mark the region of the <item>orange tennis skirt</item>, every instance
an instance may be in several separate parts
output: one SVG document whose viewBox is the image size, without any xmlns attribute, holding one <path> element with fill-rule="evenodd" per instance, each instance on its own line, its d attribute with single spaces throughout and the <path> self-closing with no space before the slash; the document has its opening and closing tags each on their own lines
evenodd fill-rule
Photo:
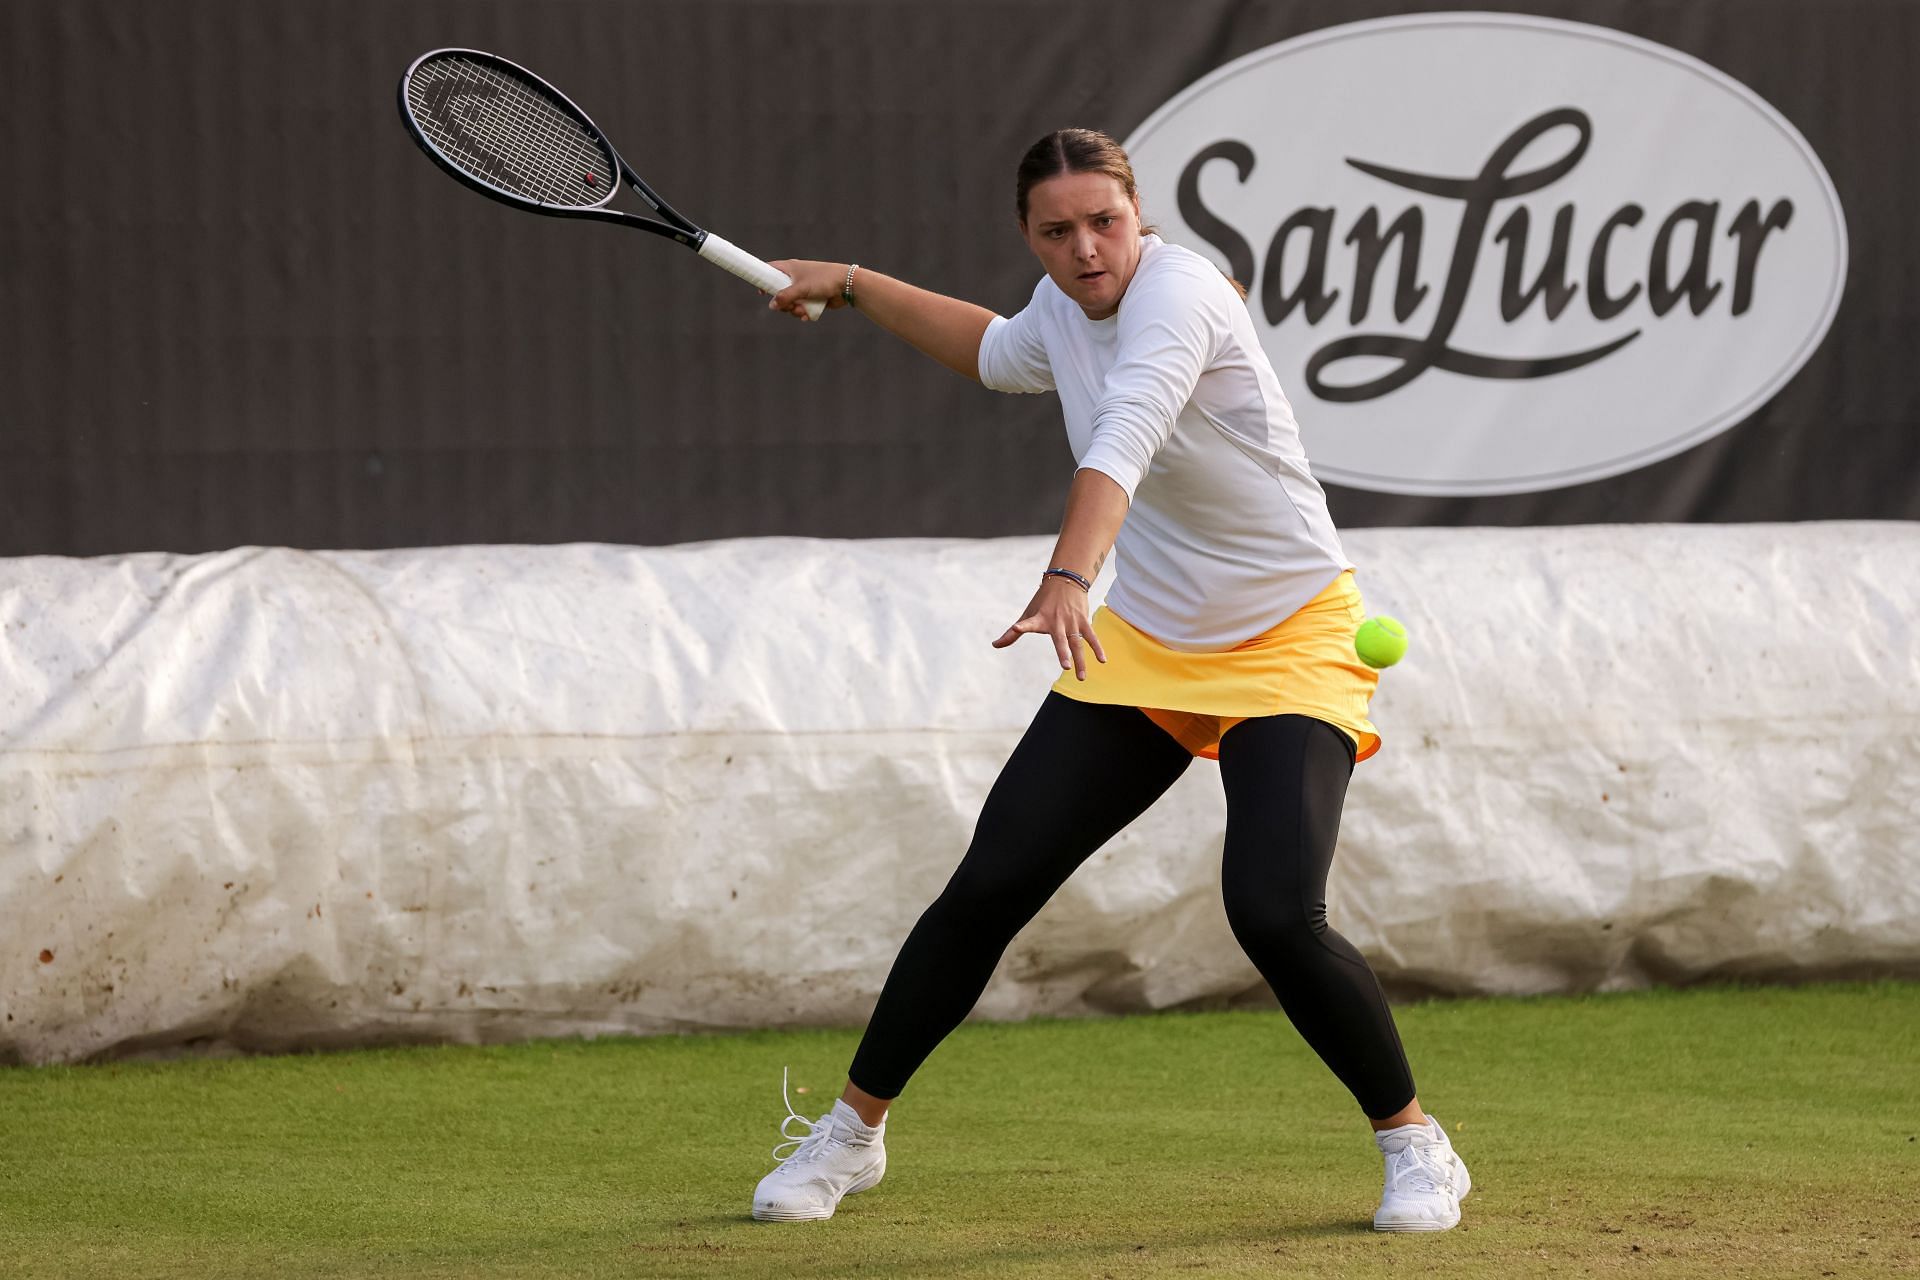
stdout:
<svg viewBox="0 0 1920 1280">
<path fill-rule="evenodd" d="M 1381 738 L 1367 715 L 1379 674 L 1359 661 L 1352 640 L 1364 617 L 1364 603 L 1349 569 L 1296 612 L 1266 632 L 1223 651 L 1193 653 L 1171 649 L 1101 606 L 1091 620 L 1108 660 L 1104 665 L 1087 652 L 1087 677 L 1083 682 L 1068 669 L 1053 686 L 1055 692 L 1085 702 L 1136 706 L 1195 755 L 1217 760 L 1221 735 L 1244 719 L 1285 714 L 1306 715 L 1332 724 L 1354 739 L 1357 760 L 1365 760 L 1379 749 Z"/>
</svg>

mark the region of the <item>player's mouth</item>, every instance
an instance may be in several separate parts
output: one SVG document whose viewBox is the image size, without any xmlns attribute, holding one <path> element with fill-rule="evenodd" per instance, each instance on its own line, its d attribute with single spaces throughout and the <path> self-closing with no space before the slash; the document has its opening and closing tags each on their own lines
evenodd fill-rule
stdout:
<svg viewBox="0 0 1920 1280">
<path fill-rule="evenodd" d="M 1094 271 L 1080 274 L 1077 278 L 1084 283 L 1091 283 L 1103 278 L 1108 274 L 1103 271 Z"/>
</svg>

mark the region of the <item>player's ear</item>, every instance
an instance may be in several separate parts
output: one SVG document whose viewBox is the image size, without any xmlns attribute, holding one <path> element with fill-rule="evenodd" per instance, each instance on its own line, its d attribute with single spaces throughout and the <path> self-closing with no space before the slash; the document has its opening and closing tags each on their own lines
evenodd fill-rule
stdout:
<svg viewBox="0 0 1920 1280">
<path fill-rule="evenodd" d="M 1047 259 L 1041 247 L 1031 236 L 1026 222 L 1022 220 L 1019 225 L 1023 241 L 1034 258 L 1043 268 L 1048 267 Z"/>
</svg>

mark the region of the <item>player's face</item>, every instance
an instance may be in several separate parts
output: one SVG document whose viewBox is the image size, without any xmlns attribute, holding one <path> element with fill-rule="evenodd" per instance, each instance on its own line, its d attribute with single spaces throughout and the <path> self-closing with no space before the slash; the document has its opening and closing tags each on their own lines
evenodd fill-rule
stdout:
<svg viewBox="0 0 1920 1280">
<path fill-rule="evenodd" d="M 1029 245 L 1055 284 L 1093 320 L 1105 319 L 1115 314 L 1141 255 L 1138 200 L 1128 197 L 1118 181 L 1103 173 L 1064 173 L 1035 184 L 1029 191 L 1027 217 L 1021 228 Z"/>
</svg>

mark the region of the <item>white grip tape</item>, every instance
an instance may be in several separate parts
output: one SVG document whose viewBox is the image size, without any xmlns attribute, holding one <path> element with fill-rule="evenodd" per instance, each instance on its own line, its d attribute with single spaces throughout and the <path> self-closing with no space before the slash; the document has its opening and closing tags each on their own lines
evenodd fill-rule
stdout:
<svg viewBox="0 0 1920 1280">
<path fill-rule="evenodd" d="M 789 276 L 721 237 L 709 232 L 697 251 L 699 255 L 769 294 L 776 293 L 793 283 Z M 825 307 L 824 301 L 808 300 L 803 305 L 810 319 L 817 319 Z"/>
</svg>

